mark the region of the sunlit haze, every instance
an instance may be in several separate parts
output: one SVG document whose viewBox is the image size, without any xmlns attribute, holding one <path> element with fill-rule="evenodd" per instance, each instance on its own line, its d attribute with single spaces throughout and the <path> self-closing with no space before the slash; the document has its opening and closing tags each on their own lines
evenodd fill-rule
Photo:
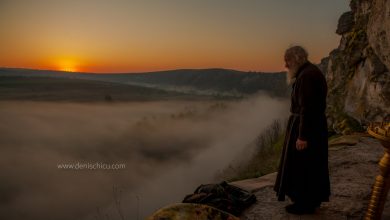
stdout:
<svg viewBox="0 0 390 220">
<path fill-rule="evenodd" d="M 286 47 L 297 44 L 302 45 L 308 49 L 312 62 L 318 62 L 338 45 L 340 37 L 335 33 L 338 19 L 342 13 L 349 10 L 347 0 L 297 0 L 293 1 L 281 0 L 251 0 L 247 1 L 227 0 L 166 0 L 162 1 L 126 0 L 0 0 L 0 67 L 16 67 L 70 71 L 97 72 L 140 72 L 184 68 L 224 68 L 248 71 L 279 71 L 284 69 L 282 55 Z"/>
</svg>

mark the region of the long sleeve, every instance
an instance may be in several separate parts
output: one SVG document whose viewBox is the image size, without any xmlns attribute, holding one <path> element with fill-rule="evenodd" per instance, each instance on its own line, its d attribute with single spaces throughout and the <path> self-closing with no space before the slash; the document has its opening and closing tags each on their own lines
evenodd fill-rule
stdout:
<svg viewBox="0 0 390 220">
<path fill-rule="evenodd" d="M 298 103 L 300 110 L 299 139 L 303 140 L 307 140 L 311 129 L 315 126 L 311 122 L 313 118 L 317 116 L 321 111 L 321 107 L 322 89 L 322 85 L 318 77 L 318 74 L 312 72 L 308 72 L 301 75 L 299 81 L 297 94 L 298 96 Z"/>
</svg>

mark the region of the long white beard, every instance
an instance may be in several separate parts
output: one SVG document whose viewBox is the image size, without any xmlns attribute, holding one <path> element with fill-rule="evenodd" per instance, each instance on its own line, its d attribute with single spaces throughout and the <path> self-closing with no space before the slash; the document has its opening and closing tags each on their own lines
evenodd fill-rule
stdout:
<svg viewBox="0 0 390 220">
<path fill-rule="evenodd" d="M 299 69 L 295 67 L 293 68 L 287 69 L 286 77 L 286 81 L 287 85 L 290 85 L 294 83 L 296 79 L 296 75 L 298 70 Z"/>
</svg>

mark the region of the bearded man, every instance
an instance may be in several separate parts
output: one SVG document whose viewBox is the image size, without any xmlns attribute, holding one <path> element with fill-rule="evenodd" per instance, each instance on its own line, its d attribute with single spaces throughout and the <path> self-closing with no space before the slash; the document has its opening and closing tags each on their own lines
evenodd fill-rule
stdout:
<svg viewBox="0 0 390 220">
<path fill-rule="evenodd" d="M 327 84 L 324 76 L 317 66 L 308 61 L 308 54 L 305 49 L 299 46 L 294 46 L 287 49 L 284 56 L 285 66 L 288 70 L 287 75 L 287 82 L 292 85 L 291 104 L 290 110 L 291 114 L 289 118 L 277 177 L 274 188 L 277 193 L 278 201 L 285 201 L 285 194 L 290 198 L 293 204 L 286 206 L 286 211 L 293 214 L 311 214 L 324 202 L 329 201 L 330 191 L 330 186 L 328 164 L 328 145 L 327 122 L 325 114 L 327 90 Z"/>
</svg>

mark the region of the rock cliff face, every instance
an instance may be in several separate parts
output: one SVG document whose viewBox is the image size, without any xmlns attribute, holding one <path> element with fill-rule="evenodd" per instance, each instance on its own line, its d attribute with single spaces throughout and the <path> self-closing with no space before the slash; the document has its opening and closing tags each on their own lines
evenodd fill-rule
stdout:
<svg viewBox="0 0 390 220">
<path fill-rule="evenodd" d="M 389 71 L 390 67 L 390 0 L 352 0 L 350 3 L 351 11 L 343 14 L 340 18 L 336 33 L 342 36 L 339 47 L 331 52 L 328 57 L 323 59 L 320 65 L 326 75 L 329 87 L 328 106 L 327 113 L 330 127 L 338 133 L 348 133 L 352 131 L 362 129 L 367 122 L 377 120 L 381 120 L 385 117 L 390 114 L 390 75 Z"/>
</svg>

